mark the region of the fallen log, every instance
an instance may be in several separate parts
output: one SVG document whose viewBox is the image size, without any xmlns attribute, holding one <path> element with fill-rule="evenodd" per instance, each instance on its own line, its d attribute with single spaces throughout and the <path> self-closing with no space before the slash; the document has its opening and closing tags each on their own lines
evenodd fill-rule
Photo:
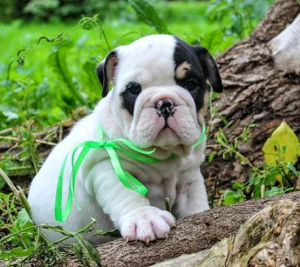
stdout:
<svg viewBox="0 0 300 267">
<path fill-rule="evenodd" d="M 274 197 L 248 201 L 235 205 L 217 208 L 201 213 L 190 216 L 178 221 L 175 228 L 173 228 L 168 238 L 164 240 L 159 240 L 146 244 L 142 242 L 133 242 L 127 243 L 122 238 L 99 246 L 97 248 L 101 256 L 101 263 L 103 267 L 107 266 L 112 267 L 121 267 L 125 266 L 136 267 L 149 266 L 159 262 L 162 262 L 168 259 L 172 259 L 184 254 L 189 254 L 199 252 L 210 248 L 216 243 L 237 233 L 243 223 L 244 223 L 256 213 L 260 211 L 267 206 L 274 203 L 278 203 L 279 200 L 284 200 L 299 201 L 300 197 L 300 191 Z M 67 262 L 67 266 L 81 266 L 80 262 L 75 258 Z M 275 216 L 273 218 L 274 223 L 280 218 Z M 300 222 L 300 214 L 297 220 Z M 261 241 L 257 239 L 257 244 Z M 298 225 L 299 230 L 300 232 L 300 226 Z"/>
</svg>

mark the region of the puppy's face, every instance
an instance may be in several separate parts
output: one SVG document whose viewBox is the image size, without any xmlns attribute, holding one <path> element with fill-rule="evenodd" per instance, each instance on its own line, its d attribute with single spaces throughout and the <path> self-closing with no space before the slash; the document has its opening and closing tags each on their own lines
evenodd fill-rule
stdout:
<svg viewBox="0 0 300 267">
<path fill-rule="evenodd" d="M 103 97 L 108 93 L 109 82 L 114 82 L 114 88 L 111 92 L 111 107 L 118 118 L 113 118 L 120 126 L 125 137 L 141 148 L 154 146 L 168 151 L 180 146 L 184 150 L 192 145 L 201 136 L 201 125 L 203 121 L 202 112 L 204 107 L 205 97 L 209 82 L 215 91 L 221 92 L 223 88 L 219 73 L 213 59 L 205 48 L 191 46 L 172 36 L 166 35 L 152 35 L 140 39 L 129 45 L 120 47 L 110 53 L 106 59 L 99 67 L 97 71 L 103 90 Z"/>
</svg>

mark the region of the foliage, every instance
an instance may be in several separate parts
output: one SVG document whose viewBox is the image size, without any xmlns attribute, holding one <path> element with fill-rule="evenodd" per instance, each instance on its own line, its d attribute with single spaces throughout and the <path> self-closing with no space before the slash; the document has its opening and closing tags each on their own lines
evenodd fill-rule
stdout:
<svg viewBox="0 0 300 267">
<path fill-rule="evenodd" d="M 252 172 L 247 182 L 243 183 L 236 181 L 232 184 L 232 189 L 227 189 L 223 194 L 223 204 L 226 205 L 242 202 L 248 198 L 258 199 L 259 198 L 281 194 L 295 189 L 300 180 L 300 172 L 296 169 L 294 165 L 298 157 L 300 156 L 299 141 L 297 137 L 285 122 L 282 122 L 266 142 L 263 149 L 266 161 L 266 164 L 261 168 L 252 164 L 249 160 L 238 151 L 238 146 L 241 141 L 247 141 L 251 136 L 249 130 L 259 125 L 250 125 L 246 127 L 240 137 L 235 139 L 233 143 L 230 144 L 220 128 L 219 130 L 216 142 L 221 149 L 223 158 L 227 158 L 229 156 L 233 156 L 241 162 L 242 164 L 250 167 Z"/>
<path fill-rule="evenodd" d="M 85 0 L 86 1 L 53 0 L 9 1 L 5 0 L 0 3 L 9 11 L 1 17 L 21 17 L 21 13 L 15 13 L 15 5 L 21 12 L 25 6 L 19 6 L 20 2 L 27 4 L 25 11 L 36 19 L 49 19 L 52 23 L 46 24 L 33 22 L 27 23 L 21 20 L 15 21 L 9 25 L 1 24 L 2 29 L 0 35 L 4 49 L 1 51 L 3 60 L 0 64 L 0 144 L 8 150 L 0 157 L 0 166 L 11 176 L 33 176 L 41 165 L 38 153 L 38 146 L 52 146 L 60 140 L 57 136 L 60 128 L 51 129 L 50 127 L 69 118 L 77 120 L 80 115 L 74 111 L 83 106 L 91 109 L 100 98 L 101 89 L 95 73 L 96 66 L 114 47 L 128 43 L 144 35 L 155 33 L 171 33 L 193 44 L 200 44 L 207 47 L 214 54 L 225 49 L 241 37 L 248 34 L 250 29 L 244 21 L 238 28 L 234 28 L 236 20 L 231 11 L 236 10 L 243 12 L 242 4 L 229 1 L 219 1 L 213 3 L 193 1 L 183 2 L 177 1 L 156 3 L 154 8 L 153 2 L 143 0 L 111 1 Z M 1 212 L 0 227 L 5 235 L 0 237 L 0 257 L 12 261 L 17 258 L 21 265 L 32 257 L 37 258 L 41 266 L 53 265 L 65 259 L 70 250 L 75 251 L 82 264 L 87 266 L 95 262 L 99 265 L 99 256 L 92 246 L 83 239 L 82 235 L 91 228 L 94 222 L 75 233 L 65 231 L 58 227 L 52 227 L 46 224 L 34 225 L 31 219 L 24 195 L 19 189 L 12 189 L 15 195 L 0 193 L 0 208 Z M 247 196 L 246 189 L 266 185 L 265 194 L 273 194 L 282 188 L 274 188 L 264 182 L 267 178 L 258 171 L 250 184 L 234 184 L 232 194 L 228 190 L 226 199 L 234 198 L 236 202 Z M 224 149 L 224 155 L 235 155 L 247 164 L 247 159 L 237 152 L 237 143 L 231 145 L 220 130 L 220 144 Z M 257 23 L 261 15 L 261 10 L 247 0 L 247 22 L 251 20 L 251 28 Z M 59 232 L 65 235 L 59 242 L 50 243 L 41 231 L 45 229 Z M 54 245 L 71 237 L 75 238 L 78 243 L 61 251 Z M 84 15 L 76 26 L 73 22 L 58 23 L 55 18 L 78 17 L 79 13 Z M 240 140 L 250 138 L 249 130 L 255 125 L 249 125 Z M 0 189 L 8 191 L 3 178 L 0 177 Z M 96 231 L 101 235 L 118 235 L 116 231 L 110 232 Z M 296 173 L 292 166 L 286 163 L 285 167 Z M 11 153 L 12 148 L 18 148 L 17 152 Z M 276 172 L 266 168 L 266 173 Z M 210 6 L 209 16 L 205 15 Z M 143 24 L 137 23 L 137 17 Z M 254 196 L 262 194 L 260 190 Z"/>
<path fill-rule="evenodd" d="M 144 0 L 128 0 L 130 4 L 137 14 L 140 19 L 147 24 L 152 27 L 159 33 L 164 33 L 168 34 L 170 32 L 167 30 L 167 26 L 163 20 L 159 17 L 156 11 L 151 4 Z"/>
<path fill-rule="evenodd" d="M 33 223 L 30 213 L 30 207 L 26 198 L 21 188 L 16 188 L 2 169 L 0 169 L 0 173 L 14 194 L 6 194 L 0 193 L 0 210 L 2 214 L 0 221 L 0 226 L 3 231 L 8 233 L 0 238 L 0 259 L 9 260 L 19 259 L 15 263 L 22 264 L 29 261 L 34 258 L 38 262 L 34 265 L 45 266 L 60 264 L 65 260 L 67 255 L 75 251 L 80 261 L 86 266 L 92 266 L 94 262 L 101 267 L 100 256 L 98 252 L 91 243 L 84 239 L 84 235 L 92 230 L 96 222 L 94 219 L 87 225 L 78 231 L 74 232 L 67 231 L 58 226 L 52 226 L 45 224 L 37 225 Z M 49 242 L 43 232 L 44 229 L 61 233 L 63 237 L 53 242 Z M 96 231 L 96 235 L 109 236 L 120 236 L 116 230 L 106 231 Z M 71 238 L 75 239 L 78 243 L 65 246 L 63 250 L 56 246 Z M 21 205 L 25 208 L 19 210 Z"/>
<path fill-rule="evenodd" d="M 208 13 L 211 18 L 214 19 L 223 21 L 226 26 L 222 29 L 224 29 L 224 35 L 231 36 L 235 35 L 239 38 L 243 38 L 246 36 L 254 29 L 253 20 L 260 18 L 265 14 L 270 4 L 273 3 L 273 0 L 262 1 L 254 0 L 246 0 L 242 1 L 236 0 L 216 0 L 209 6 Z"/>
<path fill-rule="evenodd" d="M 300 154 L 300 150 L 299 141 L 297 137 L 290 127 L 289 127 L 287 123 L 283 121 L 278 127 L 272 134 L 271 136 L 266 142 L 263 147 L 263 150 L 266 163 L 271 166 L 277 165 L 281 162 L 286 162 L 284 163 L 290 162 L 294 164 Z"/>
<path fill-rule="evenodd" d="M 75 18 L 81 15 L 85 14 L 86 16 L 90 16 L 96 13 L 102 12 L 104 9 L 106 14 L 109 12 L 114 13 L 118 13 L 115 15 L 120 15 L 122 12 L 120 7 L 124 7 L 127 3 L 125 1 L 115 0 L 104 0 L 100 1 L 94 0 L 45 0 L 30 0 L 24 9 L 22 13 L 32 15 L 35 19 L 39 19 L 46 20 L 57 18 L 57 19 L 68 18 Z"/>
</svg>

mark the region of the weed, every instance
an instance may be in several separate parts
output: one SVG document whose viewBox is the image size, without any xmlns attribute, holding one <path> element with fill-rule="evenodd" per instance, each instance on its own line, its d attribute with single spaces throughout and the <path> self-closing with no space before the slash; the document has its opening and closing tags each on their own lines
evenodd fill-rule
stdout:
<svg viewBox="0 0 300 267">
<path fill-rule="evenodd" d="M 95 73 L 95 67 L 113 47 L 126 44 L 141 36 L 157 32 L 164 33 L 170 32 L 192 44 L 200 44 L 206 47 L 214 54 L 225 49 L 235 41 L 249 32 L 243 17 L 238 17 L 239 28 L 230 32 L 222 27 L 224 20 L 234 25 L 236 19 L 230 17 L 232 7 L 228 0 L 227 11 L 221 14 L 222 20 L 216 20 L 219 10 L 213 6 L 209 17 L 203 15 L 210 4 L 206 2 L 172 2 L 157 4 L 157 10 L 145 0 L 133 0 L 125 7 L 126 13 L 119 18 L 110 17 L 106 20 L 100 21 L 99 16 L 83 17 L 75 27 L 74 22 L 56 23 L 28 23 L 18 20 L 9 25 L 2 23 L 0 35 L 4 49 L 1 51 L 3 60 L 0 64 L 0 137 L 1 151 L 6 151 L 0 157 L 0 190 L 6 182 L 13 193 L 0 193 L 0 208 L 1 212 L 0 225 L 1 232 L 0 243 L 0 259 L 6 259 L 11 264 L 22 265 L 26 262 L 35 260 L 34 266 L 56 265 L 66 259 L 66 255 L 75 252 L 83 265 L 100 264 L 100 255 L 82 236 L 93 228 L 94 221 L 77 232 L 68 232 L 59 227 L 55 227 L 45 224 L 35 225 L 30 216 L 30 209 L 22 189 L 14 186 L 5 172 L 14 177 L 32 177 L 37 171 L 42 163 L 38 151 L 39 146 L 44 145 L 51 147 L 62 138 L 62 131 L 60 125 L 53 130 L 49 127 L 72 116 L 74 111 L 83 106 L 90 108 L 100 99 L 101 89 Z M 235 155 L 247 164 L 247 159 L 236 152 L 237 144 L 230 144 L 221 132 L 219 139 L 226 155 Z M 49 242 L 43 232 L 45 230 L 56 231 L 64 236 L 56 242 Z M 77 243 L 62 249 L 57 246 L 70 238 L 76 239 Z M 95 234 L 118 236 L 118 231 L 99 231 Z M 267 178 L 252 179 L 251 185 L 264 184 Z M 234 187 L 244 194 L 246 184 L 241 185 L 236 183 Z M 263 194 L 273 194 L 277 190 L 267 187 Z M 251 138 L 246 129 L 241 139 L 245 140 Z M 259 18 L 249 17 L 253 26 Z M 136 23 L 135 12 L 137 16 L 145 25 Z M 293 170 L 292 165 L 286 164 L 286 168 Z M 286 185 L 284 176 L 282 184 Z M 167 199 L 165 204 L 170 208 Z M 213 110 L 213 115 L 218 112 Z"/>
<path fill-rule="evenodd" d="M 215 141 L 224 159 L 228 157 L 233 157 L 241 162 L 242 165 L 247 165 L 251 170 L 251 174 L 247 182 L 241 183 L 237 181 L 233 182 L 232 189 L 226 189 L 221 198 L 222 200 L 222 204 L 227 205 L 241 202 L 249 198 L 256 199 L 264 197 L 268 197 L 288 192 L 294 190 L 300 179 L 300 172 L 296 170 L 294 164 L 297 158 L 300 154 L 299 141 L 295 135 L 294 143 L 287 147 L 284 144 L 284 140 L 288 140 L 281 133 L 280 138 L 281 141 L 277 141 L 278 145 L 272 155 L 275 158 L 273 162 L 268 161 L 261 167 L 253 165 L 249 159 L 240 153 L 238 147 L 240 142 L 247 141 L 251 138 L 251 129 L 260 125 L 255 124 L 251 124 L 243 129 L 242 134 L 231 143 L 228 140 L 221 129 L 219 129 L 217 137 Z M 277 130 L 283 127 L 285 132 L 287 131 L 287 124 L 283 122 L 266 142 L 274 142 L 274 137 Z M 217 152 L 213 152 L 214 153 L 208 157 L 210 162 Z M 289 154 L 294 151 L 294 148 L 298 148 L 296 152 L 292 154 L 292 158 Z M 293 139 L 290 135 L 288 139 L 289 140 Z M 269 156 L 265 151 L 265 157 Z M 286 158 L 290 159 L 287 162 Z"/>
</svg>

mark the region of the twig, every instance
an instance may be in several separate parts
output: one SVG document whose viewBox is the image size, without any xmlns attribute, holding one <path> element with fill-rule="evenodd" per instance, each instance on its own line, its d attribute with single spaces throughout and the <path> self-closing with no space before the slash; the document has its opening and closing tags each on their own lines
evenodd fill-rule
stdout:
<svg viewBox="0 0 300 267">
<path fill-rule="evenodd" d="M 13 130 L 13 128 L 8 128 L 0 131 L 0 135 L 4 135 L 12 132 Z"/>
<path fill-rule="evenodd" d="M 0 139 L 8 140 L 17 142 L 21 142 L 21 139 L 16 137 L 6 136 L 0 136 Z M 36 139 L 35 142 L 39 144 L 45 144 L 47 145 L 54 146 L 57 144 L 49 141 L 46 141 L 38 139 Z"/>
</svg>

